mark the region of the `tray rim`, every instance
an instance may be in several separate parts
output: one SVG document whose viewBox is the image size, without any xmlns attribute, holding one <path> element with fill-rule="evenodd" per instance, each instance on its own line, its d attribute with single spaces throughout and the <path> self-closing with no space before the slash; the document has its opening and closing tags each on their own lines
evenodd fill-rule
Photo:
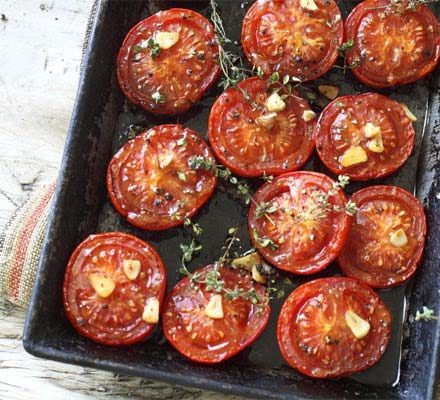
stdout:
<svg viewBox="0 0 440 400">
<path fill-rule="evenodd" d="M 37 269 L 32 295 L 26 315 L 22 341 L 24 349 L 30 354 L 41 358 L 118 373 L 147 378 L 185 386 L 193 387 L 251 398 L 285 400 L 284 392 L 279 394 L 272 391 L 250 386 L 234 384 L 177 372 L 173 372 L 144 366 L 141 370 L 120 363 L 107 360 L 101 360 L 97 362 L 90 358 L 86 360 L 83 356 L 76 354 L 69 354 L 57 349 L 44 347 L 41 343 L 35 342 L 32 338 L 30 325 L 35 316 L 34 307 L 38 302 L 41 284 L 41 277 L 43 272 L 45 256 L 50 246 L 50 233 L 55 221 L 56 210 L 60 207 L 63 190 L 66 185 L 63 178 L 70 167 L 70 163 L 74 162 L 73 158 L 68 151 L 76 139 L 76 132 L 80 124 L 78 120 L 82 113 L 82 98 L 90 78 L 90 61 L 93 57 L 94 44 L 96 40 L 99 22 L 103 17 L 107 7 L 111 0 L 94 0 L 94 14 L 87 45 L 82 60 L 83 69 L 81 70 L 63 151 L 59 173 L 54 191 L 53 200 L 50 210 L 47 228 L 44 238 L 40 259 Z M 432 350 L 436 355 L 429 371 L 431 385 L 425 388 L 426 400 L 433 400 L 436 393 L 440 391 L 439 385 L 440 375 L 440 331 L 438 328 L 435 333 L 435 345 Z M 289 399 L 296 400 L 310 400 L 314 397 L 307 397 L 291 392 Z"/>
</svg>

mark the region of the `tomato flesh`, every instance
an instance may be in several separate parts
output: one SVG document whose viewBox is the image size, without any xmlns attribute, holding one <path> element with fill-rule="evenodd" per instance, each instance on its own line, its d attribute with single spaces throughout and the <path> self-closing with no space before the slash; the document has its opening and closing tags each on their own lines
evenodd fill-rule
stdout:
<svg viewBox="0 0 440 400">
<path fill-rule="evenodd" d="M 82 335 L 98 343 L 115 346 L 132 344 L 140 341 L 151 333 L 156 325 L 145 322 L 142 318 L 144 307 L 147 301 L 154 298 L 161 304 L 165 293 L 166 285 L 166 272 L 161 258 L 151 246 L 131 235 L 116 232 L 91 235 L 80 244 L 73 253 L 68 263 L 65 275 L 63 290 L 64 306 L 67 317 L 75 329 Z M 99 296 L 90 283 L 90 275 L 98 275 L 112 280 L 115 284 L 115 288 L 109 296 L 104 298 Z M 135 280 L 130 280 L 123 271 L 123 260 L 136 260 L 140 262 L 140 270 Z"/>
<path fill-rule="evenodd" d="M 248 177 L 256 177 L 264 174 L 275 175 L 299 169 L 308 159 L 314 149 L 313 130 L 316 120 L 305 122 L 302 116 L 305 111 L 311 111 L 307 101 L 301 98 L 295 93 L 284 99 L 287 107 L 282 111 L 277 113 L 269 126 L 265 126 L 258 122 L 260 117 L 270 115 L 266 107 L 266 100 L 270 95 L 271 87 L 266 81 L 258 78 L 250 78 L 239 83 L 237 88 L 230 89 L 223 93 L 213 105 L 209 119 L 208 133 L 210 142 L 216 155 L 221 161 L 225 165 L 238 175 Z"/>
<path fill-rule="evenodd" d="M 159 12 L 140 22 L 127 34 L 119 53 L 117 63 L 117 73 L 119 85 L 126 96 L 134 103 L 151 112 L 159 114 L 173 114 L 186 111 L 201 98 L 204 93 L 218 77 L 220 70 L 218 63 L 219 50 L 212 25 L 200 14 L 192 10 L 175 8 Z M 149 45 L 149 41 L 154 40 L 158 32 L 175 33 L 179 34 L 177 43 L 167 49 L 161 48 L 157 56 Z"/>
<path fill-rule="evenodd" d="M 251 64 L 261 68 L 267 76 L 276 71 L 283 75 L 295 76 L 303 81 L 313 80 L 327 72 L 334 64 L 338 56 L 338 48 L 343 42 L 343 25 L 340 11 L 336 3 L 332 0 L 314 0 L 317 10 L 307 10 L 301 6 L 301 0 L 285 0 L 259 1 L 255 2 L 244 17 L 241 39 L 244 51 Z"/>
<path fill-rule="evenodd" d="M 291 293 L 282 306 L 277 325 L 277 337 L 279 346 L 283 356 L 289 365 L 306 375 L 316 378 L 333 378 L 342 376 L 368 368 L 377 362 L 385 351 L 389 342 L 391 334 L 391 315 L 384 304 L 374 291 L 367 286 L 356 280 L 348 278 L 335 277 L 315 280 L 301 285 Z M 357 338 L 347 323 L 345 315 L 347 311 L 353 312 L 371 325 L 368 334 L 362 338 Z"/>
<path fill-rule="evenodd" d="M 329 192 L 333 187 L 334 182 L 324 174 L 304 171 L 281 175 L 274 180 L 262 186 L 256 193 L 248 215 L 248 223 L 251 239 L 254 245 L 267 261 L 279 268 L 297 274 L 311 274 L 324 269 L 336 258 L 345 242 L 349 226 L 349 218 L 345 211 L 346 198 L 342 190 L 337 190 L 335 194 L 329 197 L 327 206 L 323 206 L 320 202 L 320 196 Z M 273 212 L 262 214 L 257 211 L 262 204 L 267 204 L 266 209 L 273 209 Z"/>
<path fill-rule="evenodd" d="M 208 291 L 204 283 L 197 284 L 192 286 L 188 276 L 181 280 L 170 292 L 165 303 L 163 314 L 163 329 L 166 337 L 176 350 L 186 357 L 193 361 L 206 364 L 218 363 L 232 357 L 241 351 L 259 337 L 264 330 L 268 322 L 270 314 L 270 308 L 267 302 L 267 296 L 265 288 L 252 280 L 250 274 L 243 270 L 236 270 L 223 266 L 220 270 L 220 277 L 224 282 L 224 289 L 229 290 L 239 289 L 247 292 L 254 290 L 260 301 L 254 305 L 249 299 L 237 298 L 229 301 L 222 291 L 222 303 L 224 318 L 214 319 L 207 316 L 204 311 L 212 296 L 218 294 L 213 291 Z M 214 266 L 210 265 L 195 272 L 203 280 L 207 274 L 212 273 Z"/>
<path fill-rule="evenodd" d="M 182 224 L 184 219 L 190 217 L 209 199 L 215 187 L 216 179 L 212 173 L 204 170 L 193 170 L 189 165 L 189 160 L 195 156 L 214 158 L 206 143 L 193 131 L 180 125 L 161 125 L 152 128 L 126 143 L 114 156 L 109 165 L 107 175 L 107 187 L 113 204 L 120 214 L 126 217 L 129 222 L 140 228 L 148 230 L 161 230 Z"/>
<path fill-rule="evenodd" d="M 421 203 L 412 195 L 403 189 L 393 186 L 372 186 L 355 193 L 352 198 L 359 209 L 356 216 L 352 220 L 350 230 L 346 244 L 338 259 L 339 266 L 346 275 L 360 280 L 373 287 L 383 288 L 398 285 L 409 279 L 415 272 L 420 262 L 423 251 L 426 235 L 426 220 Z M 407 243 L 401 247 L 393 246 L 391 236 L 402 228 L 407 238 Z"/>
<path fill-rule="evenodd" d="M 355 7 L 345 22 L 346 40 L 354 40 L 354 47 L 346 53 L 348 64 L 357 66 L 352 69 L 355 76 L 366 84 L 378 88 L 388 87 L 415 81 L 422 78 L 434 69 L 440 57 L 440 31 L 437 19 L 428 7 L 424 5 L 417 6 L 415 10 L 408 9 L 401 13 L 387 11 L 392 9 L 388 0 L 366 0 Z M 408 2 L 403 2 L 403 6 L 408 6 Z"/>
<path fill-rule="evenodd" d="M 320 116 L 314 132 L 317 151 L 319 156 L 325 165 L 334 173 L 340 175 L 347 175 L 353 180 L 367 180 L 382 177 L 390 174 L 402 166 L 410 155 L 414 147 L 415 131 L 410 120 L 399 103 L 387 97 L 373 93 L 366 93 L 361 95 L 339 97 L 329 104 L 323 111 Z M 344 154 L 352 148 L 360 146 L 367 156 L 365 161 L 346 166 L 343 163 Z M 366 131 L 367 125 L 371 125 L 380 130 L 380 134 L 383 144 L 383 152 L 372 151 L 369 147 L 374 138 L 367 137 Z"/>
</svg>

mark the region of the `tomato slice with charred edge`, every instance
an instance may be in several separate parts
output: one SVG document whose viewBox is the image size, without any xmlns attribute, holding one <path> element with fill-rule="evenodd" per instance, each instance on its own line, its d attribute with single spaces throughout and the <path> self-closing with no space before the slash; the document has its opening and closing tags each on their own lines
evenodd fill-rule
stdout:
<svg viewBox="0 0 440 400">
<path fill-rule="evenodd" d="M 432 71 L 438 63 L 440 56 L 440 30 L 437 18 L 427 6 L 421 5 L 411 10 L 407 1 L 399 2 L 394 4 L 388 0 L 365 0 L 355 7 L 345 21 L 346 41 L 353 40 L 354 44 L 351 50 L 346 52 L 347 64 L 355 66 L 352 70 L 355 76 L 365 84 L 378 88 L 382 88 L 412 82 L 422 78 Z M 397 12 L 399 7 L 408 7 L 405 11 Z"/>
<path fill-rule="evenodd" d="M 366 93 L 361 95 L 347 96 L 340 97 L 331 102 L 323 111 L 320 116 L 314 132 L 316 146 L 319 157 L 323 162 L 333 173 L 347 175 L 353 180 L 367 180 L 386 176 L 392 173 L 402 166 L 410 155 L 414 147 L 415 132 L 412 123 L 399 103 L 387 97 L 374 93 Z M 364 159 L 358 153 L 352 164 L 344 163 L 344 158 L 354 149 L 363 152 Z M 379 140 L 380 148 L 370 146 L 375 145 Z"/>
<path fill-rule="evenodd" d="M 352 198 L 359 209 L 355 217 L 351 222 L 351 227 L 346 244 L 338 259 L 339 266 L 346 275 L 360 280 L 373 287 L 382 288 L 394 286 L 404 282 L 413 276 L 421 260 L 426 236 L 426 220 L 422 205 L 415 197 L 408 192 L 398 187 L 392 186 L 370 186 L 355 193 Z"/>
<path fill-rule="evenodd" d="M 282 355 L 289 365 L 306 375 L 315 378 L 335 378 L 366 369 L 376 363 L 386 350 L 391 334 L 391 316 L 385 305 L 374 291 L 364 284 L 354 279 L 338 277 L 313 280 L 298 287 L 291 293 L 282 306 L 278 320 L 277 329 L 277 338 Z M 365 337 L 357 338 L 346 320 L 346 314 L 349 310 L 369 324 L 369 330 Z"/>
<path fill-rule="evenodd" d="M 213 291 L 208 291 L 205 284 L 192 284 L 188 277 L 183 278 L 172 290 L 166 299 L 163 314 L 163 330 L 165 335 L 174 348 L 187 358 L 198 363 L 209 364 L 218 363 L 234 356 L 257 339 L 264 330 L 268 322 L 270 314 L 266 290 L 263 286 L 253 280 L 247 271 L 222 267 L 219 271 L 226 290 L 242 291 L 246 293 L 254 292 L 258 297 L 258 301 L 255 305 L 251 300 L 240 297 L 231 300 L 226 296 L 224 290 L 221 294 L 222 300 L 223 317 L 215 319 L 208 317 L 205 313 L 205 309 L 212 297 L 219 294 Z M 213 264 L 194 272 L 202 281 L 208 274 L 213 272 Z"/>
<path fill-rule="evenodd" d="M 209 139 L 215 153 L 222 163 L 238 175 L 248 177 L 256 177 L 264 174 L 275 175 L 299 169 L 309 158 L 314 148 L 313 131 L 316 119 L 306 122 L 303 118 L 303 113 L 307 111 L 311 112 L 308 102 L 300 97 L 295 93 L 284 99 L 286 107 L 283 111 L 276 113 L 271 113 L 267 110 L 266 101 L 270 94 L 271 86 L 264 80 L 257 78 L 250 78 L 239 83 L 237 88 L 233 88 L 226 91 L 217 99 L 211 110 L 208 131 Z"/>
<path fill-rule="evenodd" d="M 253 65 L 261 68 L 267 76 L 278 71 L 282 76 L 287 75 L 296 77 L 303 81 L 313 80 L 326 73 L 334 64 L 338 56 L 338 47 L 343 43 L 343 24 L 340 11 L 336 3 L 332 0 L 317 0 L 305 3 L 316 5 L 316 9 L 311 10 L 301 6 L 302 0 L 259 0 L 252 5 L 244 18 L 241 37 L 242 46 L 246 56 Z"/>
<path fill-rule="evenodd" d="M 184 112 L 200 99 L 206 90 L 214 83 L 220 72 L 218 60 L 219 50 L 215 37 L 214 29 L 210 22 L 197 12 L 187 9 L 174 8 L 165 11 L 161 11 L 138 23 L 127 35 L 119 52 L 117 63 L 117 76 L 120 87 L 129 100 L 148 111 L 158 114 L 174 114 Z M 157 47 L 157 38 L 159 33 L 178 33 L 177 42 L 167 49 Z"/>
<path fill-rule="evenodd" d="M 165 293 L 166 285 L 166 272 L 161 258 L 150 245 L 131 235 L 116 232 L 92 235 L 87 238 L 75 249 L 68 263 L 65 275 L 63 289 L 64 308 L 69 321 L 80 334 L 96 342 L 106 345 L 116 346 L 133 344 L 140 341 L 149 335 L 156 325 L 142 320 L 144 308 L 148 301 L 155 299 L 161 304 Z M 92 276 L 98 276 L 113 282 L 115 288 L 105 297 L 101 297 L 91 284 Z M 127 275 L 124 271 L 124 261 L 133 261 L 137 263 L 139 268 L 133 275 Z"/>
<path fill-rule="evenodd" d="M 280 269 L 297 274 L 307 275 L 323 270 L 338 256 L 347 237 L 349 226 L 349 216 L 345 213 L 346 198 L 342 190 L 338 189 L 331 196 L 328 192 L 333 190 L 334 181 L 325 175 L 320 173 L 301 171 L 281 175 L 271 182 L 265 184 L 255 193 L 248 217 L 248 224 L 251 239 L 254 245 L 266 260 Z"/>
<path fill-rule="evenodd" d="M 207 201 L 214 191 L 216 179 L 212 173 L 204 170 L 193 170 L 188 164 L 190 158 L 194 156 L 201 156 L 207 158 L 214 158 L 206 143 L 193 131 L 180 125 L 160 125 L 142 133 L 125 144 L 113 157 L 108 167 L 107 178 L 107 186 L 111 201 L 119 213 L 127 218 L 128 222 L 140 228 L 148 230 L 162 230 L 182 224 L 185 217 L 189 218 Z"/>
</svg>

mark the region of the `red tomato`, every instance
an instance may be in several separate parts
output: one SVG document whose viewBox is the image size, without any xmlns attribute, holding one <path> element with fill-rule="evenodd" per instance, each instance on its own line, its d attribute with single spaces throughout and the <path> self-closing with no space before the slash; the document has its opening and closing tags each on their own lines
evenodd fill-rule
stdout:
<svg viewBox="0 0 440 400">
<path fill-rule="evenodd" d="M 439 25 L 436 17 L 426 5 L 418 5 L 415 10 L 409 8 L 402 12 L 397 12 L 400 7 L 409 7 L 406 1 L 394 5 L 388 0 L 365 0 L 356 6 L 345 21 L 346 41 L 354 40 L 354 47 L 346 53 L 348 65 L 359 65 L 352 70 L 356 77 L 365 84 L 378 88 L 388 87 L 415 81 L 422 78 L 433 70 L 437 64 L 440 57 L 440 34 Z"/>
<path fill-rule="evenodd" d="M 267 76 L 277 70 L 281 75 L 290 75 L 305 81 L 313 80 L 326 73 L 334 64 L 338 56 L 338 47 L 343 43 L 343 24 L 340 11 L 336 3 L 332 0 L 259 0 L 254 3 L 245 16 L 243 23 L 241 38 L 243 49 L 251 64 L 261 68 Z M 310 10 L 300 5 L 307 2 L 312 9 L 315 5 L 316 10 Z"/>
<path fill-rule="evenodd" d="M 323 270 L 338 256 L 347 237 L 349 226 L 349 218 L 345 211 L 346 198 L 342 190 L 338 190 L 330 196 L 334 181 L 325 175 L 320 173 L 301 171 L 279 176 L 272 182 L 264 184 L 255 194 L 248 216 L 248 222 L 251 239 L 254 245 L 266 260 L 280 269 L 297 274 L 311 274 Z M 323 199 L 328 196 L 327 200 Z"/>
<path fill-rule="evenodd" d="M 237 175 L 248 177 L 256 177 L 264 174 L 273 175 L 278 175 L 284 172 L 298 170 L 307 160 L 314 149 L 313 134 L 315 119 L 308 122 L 304 121 L 303 114 L 306 110 L 311 111 L 308 102 L 300 97 L 295 93 L 284 99 L 286 107 L 283 111 L 276 113 L 269 113 L 265 104 L 270 94 L 271 86 L 264 80 L 257 78 L 250 78 L 239 83 L 237 88 L 226 90 L 215 102 L 210 112 L 208 133 L 210 142 L 217 157 Z"/>
<path fill-rule="evenodd" d="M 107 186 L 111 201 L 119 213 L 127 218 L 128 222 L 142 229 L 151 230 L 163 230 L 183 223 L 184 218 L 190 218 L 209 198 L 215 189 L 216 179 L 213 174 L 204 170 L 192 170 L 188 164 L 190 158 L 197 155 L 209 158 L 214 158 L 206 143 L 193 131 L 180 125 L 162 125 L 152 128 L 126 143 L 113 157 L 109 165 L 107 175 Z"/>
<path fill-rule="evenodd" d="M 155 323 L 148 323 L 143 320 L 144 307 L 152 301 L 157 301 L 162 304 L 166 286 L 166 272 L 161 258 L 151 246 L 136 237 L 123 233 L 113 232 L 101 234 L 91 235 L 78 246 L 73 253 L 68 263 L 65 275 L 63 290 L 65 312 L 73 327 L 82 335 L 98 343 L 115 346 L 132 344 L 140 341 L 149 335 L 155 327 Z M 104 293 L 99 294 L 94 289 L 92 282 L 108 288 L 110 283 L 114 284 L 114 289 L 104 297 Z M 124 270 L 124 261 L 137 263 L 138 271 L 133 264 L 132 275 L 127 275 Z M 96 277 L 103 279 L 107 282 L 96 281 Z"/>
<path fill-rule="evenodd" d="M 346 96 L 337 98 L 326 107 L 321 114 L 315 129 L 315 141 L 318 154 L 322 161 L 333 173 L 347 175 L 353 180 L 367 180 L 382 177 L 392 173 L 402 166 L 411 153 L 414 147 L 415 132 L 411 122 L 398 102 L 384 96 L 373 93 L 367 93 L 356 96 Z M 357 159 L 351 159 L 353 163 L 349 165 L 350 155 L 356 149 Z"/>
<path fill-rule="evenodd" d="M 266 290 L 263 286 L 253 281 L 249 273 L 243 270 L 237 270 L 225 267 L 219 270 L 219 277 L 224 283 L 224 288 L 229 291 L 242 290 L 246 293 L 252 292 L 258 296 L 256 305 L 249 299 L 241 297 L 230 300 L 223 290 L 221 295 L 223 318 L 214 319 L 205 315 L 205 309 L 212 297 L 219 294 L 208 290 L 205 283 L 192 285 L 188 276 L 181 280 L 172 290 L 166 299 L 163 314 L 163 330 L 167 338 L 174 348 L 186 357 L 193 361 L 206 364 L 218 363 L 234 356 L 257 339 L 264 330 L 269 320 L 270 312 Z M 212 264 L 195 272 L 201 281 L 214 272 Z"/>
<path fill-rule="evenodd" d="M 367 286 L 351 278 L 334 277 L 315 280 L 301 285 L 290 294 L 281 308 L 277 328 L 277 338 L 282 355 L 289 364 L 303 374 L 316 378 L 335 378 L 366 369 L 376 363 L 386 350 L 391 334 L 391 316 L 388 310 L 377 294 Z M 347 312 L 352 312 L 369 324 L 370 328 L 366 336 L 358 338 L 347 322 Z"/>
<path fill-rule="evenodd" d="M 373 287 L 383 288 L 397 285 L 409 279 L 415 272 L 420 262 L 424 246 L 426 234 L 426 221 L 422 206 L 414 196 L 399 187 L 391 186 L 371 186 L 355 193 L 352 198 L 359 209 L 355 218 L 352 219 L 351 227 L 346 244 L 338 259 L 339 266 L 346 275 L 360 280 Z M 399 243 L 399 237 L 403 240 Z M 402 229 L 404 234 L 402 239 Z"/>
<path fill-rule="evenodd" d="M 204 93 L 218 77 L 220 70 L 218 63 L 219 49 L 216 41 L 213 27 L 206 18 L 193 10 L 177 8 L 159 12 L 140 22 L 127 34 L 119 53 L 117 63 L 117 76 L 120 87 L 129 100 L 148 111 L 158 114 L 173 114 L 186 111 L 201 98 Z M 158 39 L 165 34 L 178 32 L 177 42 L 167 49 L 157 47 Z"/>
</svg>

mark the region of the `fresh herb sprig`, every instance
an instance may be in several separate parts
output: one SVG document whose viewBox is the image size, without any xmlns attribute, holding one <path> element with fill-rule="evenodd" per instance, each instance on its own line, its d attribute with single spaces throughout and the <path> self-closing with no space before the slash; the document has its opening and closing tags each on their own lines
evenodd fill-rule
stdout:
<svg viewBox="0 0 440 400">
<path fill-rule="evenodd" d="M 211 12 L 210 18 L 213 24 L 219 49 L 219 62 L 223 75 L 223 77 L 219 85 L 225 90 L 236 85 L 239 82 L 245 79 L 251 75 L 252 70 L 245 68 L 241 59 L 238 55 L 234 54 L 230 51 L 225 49 L 225 46 L 229 45 L 231 41 L 226 35 L 222 20 L 218 11 L 218 7 L 215 0 L 210 0 Z"/>
<path fill-rule="evenodd" d="M 416 321 L 421 321 L 421 320 L 425 321 L 440 320 L 440 317 L 436 315 L 435 314 L 434 310 L 425 306 L 423 306 L 422 311 L 421 313 L 419 310 L 416 311 L 416 315 L 414 319 Z"/>
<path fill-rule="evenodd" d="M 235 194 L 247 205 L 252 201 L 252 197 L 249 184 L 245 180 L 239 179 L 233 175 L 231 171 L 227 168 L 222 165 L 215 163 L 215 160 L 201 156 L 194 156 L 189 159 L 189 165 L 191 169 L 198 170 L 205 170 L 212 173 L 217 177 L 231 184 L 235 187 Z"/>
<path fill-rule="evenodd" d="M 149 47 L 150 53 L 150 54 L 153 60 L 157 58 L 160 54 L 161 49 L 160 46 L 153 37 L 152 37 L 148 39 L 147 44 L 148 49 Z"/>
<path fill-rule="evenodd" d="M 253 232 L 253 236 L 254 238 L 256 243 L 260 246 L 264 248 L 268 247 L 272 250 L 274 251 L 278 250 L 279 247 L 280 246 L 271 239 L 265 236 L 263 237 L 259 237 L 257 230 L 254 229 Z"/>
<path fill-rule="evenodd" d="M 327 217 L 328 213 L 333 212 L 341 212 L 343 211 L 339 205 L 331 205 L 330 198 L 336 195 L 338 191 L 345 188 L 350 183 L 349 177 L 341 174 L 338 178 L 337 182 L 334 182 L 333 187 L 326 192 L 319 190 L 313 191 L 310 195 L 305 209 L 296 215 L 295 218 L 297 222 L 304 220 L 316 220 Z M 345 211 L 348 215 L 352 216 L 356 213 L 358 209 L 356 205 L 353 201 L 349 200 L 345 205 Z"/>
<path fill-rule="evenodd" d="M 224 293 L 225 299 L 231 301 L 240 298 L 249 301 L 253 304 L 257 304 L 263 307 L 268 304 L 268 298 L 262 300 L 254 288 L 247 290 L 245 290 L 236 286 L 233 289 L 225 287 L 225 283 L 221 276 L 221 268 L 227 268 L 226 265 L 232 261 L 231 252 L 233 247 L 240 242 L 238 235 L 238 228 L 234 227 L 229 229 L 227 238 L 223 247 L 223 252 L 220 258 L 215 262 L 213 267 L 210 271 L 203 275 L 197 272 L 191 273 L 183 262 L 180 272 L 189 277 L 192 287 L 197 288 L 200 284 L 204 284 L 207 291 L 218 293 Z"/>
<path fill-rule="evenodd" d="M 360 63 L 360 60 L 356 60 L 352 63 L 351 64 L 347 64 L 346 56 L 346 52 L 350 50 L 354 47 L 354 41 L 355 40 L 351 39 L 341 44 L 343 45 L 338 47 L 338 52 L 339 56 L 343 59 L 343 66 L 341 66 L 336 64 L 332 67 L 342 69 L 344 74 L 345 74 L 348 69 L 353 69 L 359 67 Z"/>
</svg>

